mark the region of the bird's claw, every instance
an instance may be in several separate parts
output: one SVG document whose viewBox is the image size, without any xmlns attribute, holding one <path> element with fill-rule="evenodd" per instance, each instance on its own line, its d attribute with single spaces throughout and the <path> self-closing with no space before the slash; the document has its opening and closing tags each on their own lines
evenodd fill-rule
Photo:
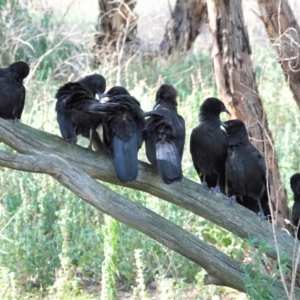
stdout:
<svg viewBox="0 0 300 300">
<path fill-rule="evenodd" d="M 202 188 L 206 190 L 210 190 L 210 189 L 207 184 L 205 180 L 202 184 Z"/>
<path fill-rule="evenodd" d="M 221 195 L 222 193 L 219 186 L 215 186 L 217 187 L 212 187 L 210 190 L 214 193 L 218 195 Z"/>
<path fill-rule="evenodd" d="M 234 196 L 229 197 L 225 197 L 227 198 L 228 205 L 232 205 L 236 203 L 237 201 L 236 200 L 236 196 L 232 195 Z"/>
<path fill-rule="evenodd" d="M 258 214 L 258 215 L 260 219 L 260 221 L 263 221 L 267 219 L 263 212 L 259 211 Z"/>
</svg>

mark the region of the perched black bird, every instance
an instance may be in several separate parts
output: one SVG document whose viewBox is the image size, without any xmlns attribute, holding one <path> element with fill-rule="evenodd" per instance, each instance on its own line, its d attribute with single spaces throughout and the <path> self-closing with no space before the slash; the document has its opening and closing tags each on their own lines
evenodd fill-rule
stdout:
<svg viewBox="0 0 300 300">
<path fill-rule="evenodd" d="M 231 120 L 221 123 L 223 124 L 228 135 L 228 155 L 226 161 L 225 168 L 226 182 L 228 190 L 228 194 L 236 196 L 239 203 L 255 212 L 255 206 L 253 202 L 257 203 L 257 211 L 262 219 L 266 215 L 270 214 L 268 203 L 268 196 L 266 182 L 266 167 L 264 159 L 260 153 L 249 141 L 246 128 L 244 124 L 241 120 Z"/>
<path fill-rule="evenodd" d="M 133 97 L 129 93 L 124 87 L 119 86 L 115 86 L 102 96 L 101 102 L 107 97 L 108 99 L 105 103 L 94 103 L 88 111 L 93 114 L 103 114 L 103 107 L 104 105 L 105 117 L 95 130 L 104 146 L 109 150 L 113 158 L 114 166 L 117 178 L 122 182 L 126 182 L 135 180 L 138 174 L 138 152 L 143 142 L 143 136 L 142 131 L 144 127 L 144 121 L 143 112 L 138 101 Z"/>
<path fill-rule="evenodd" d="M 55 96 L 57 100 L 56 106 L 57 118 L 62 136 L 66 140 L 75 145 L 77 141 L 77 135 L 81 135 L 90 139 L 93 131 L 97 126 L 101 120 L 102 116 L 91 114 L 88 111 L 91 105 L 99 102 L 95 97 L 96 94 L 100 95 L 105 91 L 106 85 L 105 79 L 102 75 L 94 74 L 85 77 L 78 82 L 69 82 L 59 88 Z"/>
<path fill-rule="evenodd" d="M 6 119 L 20 120 L 23 110 L 25 102 L 25 95 L 26 93 L 25 88 L 23 85 L 23 81 L 28 75 L 30 70 L 28 64 L 22 61 L 18 61 L 13 63 L 5 68 L 0 68 L 0 117 Z"/>
<path fill-rule="evenodd" d="M 168 184 L 182 180 L 182 169 L 181 162 L 183 154 L 185 138 L 185 121 L 177 112 L 177 91 L 172 85 L 163 84 L 157 92 L 155 104 L 152 111 L 145 113 L 145 117 L 149 117 L 146 121 L 144 132 L 144 136 L 146 145 L 146 154 L 148 159 L 152 165 L 157 165 L 161 177 L 164 183 Z"/>
<path fill-rule="evenodd" d="M 227 135 L 220 127 L 220 115 L 222 111 L 230 114 L 223 103 L 218 98 L 207 98 L 200 107 L 199 118 L 200 124 L 192 130 L 190 141 L 190 150 L 194 166 L 204 186 L 211 188 L 217 188 L 217 191 L 225 192 L 225 163 L 227 155 Z"/>
<path fill-rule="evenodd" d="M 300 231 L 299 227 L 300 227 L 299 223 L 300 219 L 300 173 L 295 173 L 290 179 L 290 185 L 292 190 L 294 194 L 294 202 L 292 210 L 292 223 L 297 229 L 297 238 L 300 239 Z"/>
</svg>

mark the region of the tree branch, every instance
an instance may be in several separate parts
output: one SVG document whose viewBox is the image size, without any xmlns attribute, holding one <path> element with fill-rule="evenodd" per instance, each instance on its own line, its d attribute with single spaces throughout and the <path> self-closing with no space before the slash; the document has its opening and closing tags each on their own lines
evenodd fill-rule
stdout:
<svg viewBox="0 0 300 300">
<path fill-rule="evenodd" d="M 117 194 L 98 182 L 75 166 L 70 164 L 57 156 L 49 154 L 47 155 L 40 154 L 30 155 L 11 153 L 0 151 L 0 165 L 14 169 L 30 172 L 42 173 L 49 174 L 66 187 L 90 204 L 119 221 L 149 236 L 160 243 L 181 254 L 206 269 L 215 276 L 222 274 L 229 280 L 223 280 L 224 284 L 241 291 L 245 291 L 242 279 L 243 272 L 240 264 L 213 247 L 208 245 L 196 237 L 155 213 L 146 208 L 127 199 Z"/>
<path fill-rule="evenodd" d="M 115 175 L 111 159 L 103 154 L 97 152 L 91 151 L 79 146 L 72 146 L 59 137 L 33 128 L 26 125 L 0 119 L 0 140 L 12 148 L 21 153 L 32 155 L 41 153 L 55 155 L 62 158 L 70 164 L 79 168 L 92 177 L 106 182 L 131 188 L 149 193 L 155 196 L 184 208 L 222 227 L 244 239 L 251 237 L 257 237 L 257 247 L 262 243 L 267 243 L 269 247 L 266 254 L 274 259 L 278 258 L 274 242 L 272 225 L 267 222 L 259 222 L 256 214 L 238 204 L 229 206 L 225 197 L 218 196 L 213 193 L 202 188 L 202 186 L 192 181 L 185 178 L 181 183 L 175 183 L 171 185 L 166 185 L 162 183 L 158 174 L 149 164 L 142 162 L 139 163 L 139 173 L 138 177 L 135 181 L 124 184 L 118 181 Z M 294 244 L 299 242 L 282 230 L 275 228 L 274 231 L 280 243 L 279 250 L 285 253 L 290 259 L 289 263 L 292 267 Z M 296 267 L 300 273 L 300 266 Z"/>
<path fill-rule="evenodd" d="M 183 255 L 206 269 L 210 276 L 215 278 L 224 285 L 234 288 L 241 291 L 246 291 L 242 279 L 244 274 L 241 264 L 235 261 L 213 247 L 208 245 L 196 237 L 147 209 L 124 198 L 95 181 L 92 177 L 108 182 L 121 185 L 116 178 L 113 169 L 111 159 L 102 154 L 85 149 L 79 146 L 73 146 L 58 137 L 22 124 L 0 119 L 0 140 L 19 152 L 24 154 L 11 153 L 4 151 L 0 151 L 0 165 L 6 167 L 24 171 L 49 174 L 77 195 L 98 209 L 118 220 L 140 231 L 173 250 Z M 139 167 L 139 175 L 136 181 L 122 185 L 147 192 L 178 205 L 223 227 L 243 238 L 250 236 L 258 238 L 258 245 L 263 242 L 267 242 L 271 246 L 267 254 L 276 259 L 276 250 L 272 234 L 272 226 L 266 222 L 259 222 L 257 216 L 240 205 L 229 206 L 223 197 L 218 197 L 214 194 L 201 188 L 201 186 L 187 179 L 169 186 L 162 183 L 156 171 L 148 164 L 140 162 Z M 275 229 L 280 249 L 290 257 L 290 265 L 292 265 L 294 239 L 279 230 Z M 276 295 L 285 293 L 280 282 L 276 281 L 273 287 Z"/>
</svg>

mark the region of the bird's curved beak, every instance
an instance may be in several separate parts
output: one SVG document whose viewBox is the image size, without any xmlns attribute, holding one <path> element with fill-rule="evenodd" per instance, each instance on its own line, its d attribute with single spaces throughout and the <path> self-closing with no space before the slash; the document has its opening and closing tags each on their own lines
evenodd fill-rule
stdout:
<svg viewBox="0 0 300 300">
<path fill-rule="evenodd" d="M 159 104 L 160 103 L 160 99 L 157 99 L 155 102 L 154 106 L 153 106 L 152 110 L 155 110 Z"/>
<path fill-rule="evenodd" d="M 225 128 L 227 128 L 229 126 L 225 123 L 227 122 L 220 121 L 220 125 L 224 127 Z"/>
<path fill-rule="evenodd" d="M 224 112 L 225 112 L 230 115 L 231 115 L 229 111 L 225 108 L 223 111 Z"/>
<path fill-rule="evenodd" d="M 99 92 L 97 92 L 99 102 L 101 102 L 101 98 L 103 94 Z"/>
<path fill-rule="evenodd" d="M 109 99 L 109 95 L 105 93 L 106 94 L 103 94 L 99 93 L 99 101 L 100 103 L 104 103 L 108 101 Z"/>
</svg>

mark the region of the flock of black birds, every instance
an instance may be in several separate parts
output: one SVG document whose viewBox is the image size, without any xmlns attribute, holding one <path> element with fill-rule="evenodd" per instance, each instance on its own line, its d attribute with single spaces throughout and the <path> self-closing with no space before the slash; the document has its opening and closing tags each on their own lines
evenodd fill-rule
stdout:
<svg viewBox="0 0 300 300">
<path fill-rule="evenodd" d="M 113 87 L 104 94 L 106 87 L 106 80 L 101 74 L 88 75 L 77 82 L 69 82 L 60 87 L 55 95 L 57 119 L 62 136 L 67 141 L 73 145 L 77 143 L 77 136 L 81 135 L 89 140 L 89 149 L 97 151 L 103 151 L 112 157 L 116 176 L 123 183 L 135 180 L 138 175 L 138 152 L 145 140 L 147 159 L 158 171 L 163 182 L 167 185 L 183 179 L 181 160 L 182 161 L 185 139 L 185 121 L 177 112 L 177 91 L 172 85 L 164 84 L 158 89 L 153 109 L 148 112 L 143 112 L 138 101 L 123 87 L 119 86 Z M 190 151 L 195 169 L 204 188 L 209 189 L 218 194 L 224 194 L 242 205 L 258 214 L 262 220 L 270 214 L 265 160 L 258 150 L 250 143 L 245 125 L 241 120 L 230 120 L 223 123 L 220 119 L 220 114 L 224 112 L 230 115 L 224 104 L 218 98 L 207 98 L 200 107 L 199 116 L 199 125 L 192 130 L 190 141 Z M 22 81 L 29 75 L 29 67 L 27 63 L 19 61 L 12 64 L 5 68 L 0 68 L 0 117 L 5 119 L 20 120 L 25 102 L 25 88 Z M 291 176 L 290 186 L 294 194 L 294 203 L 292 213 L 292 222 L 297 228 L 300 217 L 300 173 Z M 300 229 L 296 233 L 300 240 Z"/>
</svg>

